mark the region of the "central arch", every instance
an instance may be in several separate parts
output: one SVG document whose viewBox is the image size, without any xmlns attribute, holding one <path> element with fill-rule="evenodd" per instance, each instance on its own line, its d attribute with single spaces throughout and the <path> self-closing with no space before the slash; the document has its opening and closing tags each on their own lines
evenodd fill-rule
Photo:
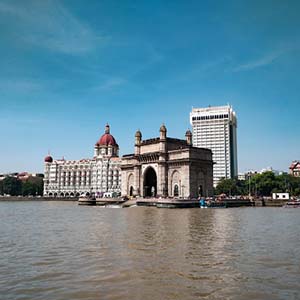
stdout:
<svg viewBox="0 0 300 300">
<path fill-rule="evenodd" d="M 143 187 L 144 191 L 144 197 L 155 197 L 157 194 L 157 176 L 155 170 L 151 167 L 149 167 L 145 170 L 144 177 Z"/>
</svg>

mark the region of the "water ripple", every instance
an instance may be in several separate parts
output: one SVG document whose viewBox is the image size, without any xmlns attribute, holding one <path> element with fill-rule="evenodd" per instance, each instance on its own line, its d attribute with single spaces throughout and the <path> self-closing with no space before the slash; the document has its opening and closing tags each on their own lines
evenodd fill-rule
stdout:
<svg viewBox="0 0 300 300">
<path fill-rule="evenodd" d="M 251 208 L 241 209 L 215 210 L 183 209 L 173 210 L 137 207 L 133 209 L 105 209 L 94 207 L 80 207 L 73 203 L 55 202 L 0 202 L 0 300 L 18 299 L 22 300 L 109 299 L 144 299 L 234 299 L 244 300 L 257 299 L 297 299 L 300 292 L 300 240 L 298 231 L 300 210 L 262 209 Z"/>
</svg>

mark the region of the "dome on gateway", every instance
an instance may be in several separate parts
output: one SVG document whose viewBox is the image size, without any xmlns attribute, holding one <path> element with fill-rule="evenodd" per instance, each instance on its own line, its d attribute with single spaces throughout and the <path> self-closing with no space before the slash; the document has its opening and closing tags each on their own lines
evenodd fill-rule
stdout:
<svg viewBox="0 0 300 300">
<path fill-rule="evenodd" d="M 115 139 L 110 133 L 110 126 L 107 124 L 105 128 L 105 132 L 100 138 L 96 144 L 96 146 L 118 146 Z"/>
</svg>

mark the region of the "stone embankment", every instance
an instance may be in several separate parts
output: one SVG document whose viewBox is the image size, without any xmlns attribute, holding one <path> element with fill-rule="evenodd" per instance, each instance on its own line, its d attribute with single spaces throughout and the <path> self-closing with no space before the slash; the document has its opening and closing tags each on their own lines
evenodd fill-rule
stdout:
<svg viewBox="0 0 300 300">
<path fill-rule="evenodd" d="M 267 207 L 281 207 L 285 205 L 289 200 L 278 200 L 268 199 L 260 198 L 262 199 L 257 199 L 253 202 L 255 202 L 255 206 L 262 207 L 260 206 Z"/>
</svg>

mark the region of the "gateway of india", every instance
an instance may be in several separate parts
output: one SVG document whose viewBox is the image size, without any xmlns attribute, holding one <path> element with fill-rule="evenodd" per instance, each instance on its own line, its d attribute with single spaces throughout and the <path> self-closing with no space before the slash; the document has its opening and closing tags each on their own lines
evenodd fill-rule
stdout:
<svg viewBox="0 0 300 300">
<path fill-rule="evenodd" d="M 122 195 L 136 196 L 141 197 L 177 197 L 189 199 L 201 196 L 211 196 L 213 193 L 213 167 L 212 154 L 211 150 L 192 146 L 192 134 L 190 130 L 185 133 L 186 140 L 183 140 L 167 137 L 167 129 L 163 124 L 159 130 L 160 136 L 152 139 L 142 140 L 142 134 L 138 130 L 135 135 L 135 153 L 122 156 L 121 168 L 122 180 Z"/>
<path fill-rule="evenodd" d="M 160 137 L 143 140 L 141 132 L 137 131 L 135 135 L 135 149 L 134 154 L 129 154 L 119 157 L 119 147 L 115 139 L 110 133 L 110 126 L 106 125 L 105 132 L 94 146 L 94 155 L 93 159 L 69 160 L 62 159 L 54 160 L 49 154 L 45 159 L 44 196 L 55 197 L 72 197 L 87 195 L 102 197 L 108 194 L 137 197 L 175 197 L 187 199 L 196 198 L 200 196 L 211 196 L 213 192 L 213 163 L 211 150 L 192 146 L 192 134 L 190 130 L 186 132 L 184 140 L 167 137 L 167 129 L 163 124 L 160 128 Z"/>
</svg>

